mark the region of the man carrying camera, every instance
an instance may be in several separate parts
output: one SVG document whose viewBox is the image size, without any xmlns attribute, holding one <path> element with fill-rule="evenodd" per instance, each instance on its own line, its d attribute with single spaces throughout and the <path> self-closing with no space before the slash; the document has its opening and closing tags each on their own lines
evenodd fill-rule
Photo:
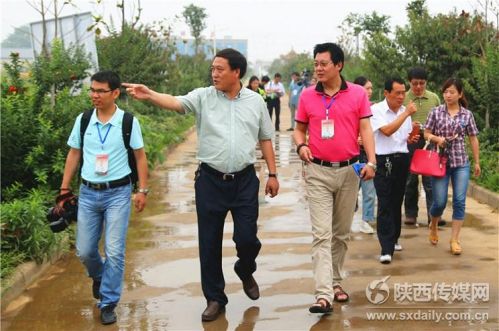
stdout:
<svg viewBox="0 0 499 331">
<path fill-rule="evenodd" d="M 66 194 L 71 191 L 70 187 L 71 179 L 76 172 L 82 157 L 83 163 L 81 170 L 82 183 L 79 190 L 76 244 L 76 253 L 86 268 L 89 276 L 93 279 L 93 297 L 100 300 L 101 320 L 102 324 L 111 324 L 116 322 L 115 308 L 121 297 L 125 260 L 125 245 L 131 206 L 132 182 L 130 175 L 132 171 L 128 162 L 128 153 L 123 141 L 122 125 L 125 113 L 114 103 L 120 94 L 121 81 L 118 75 L 110 71 L 101 71 L 91 77 L 90 97 L 95 108 L 92 113 L 82 141 L 80 129 L 83 113 L 77 117 L 68 141 L 70 148 L 66 160 L 60 195 Z M 139 121 L 134 116 L 132 124 L 130 143 L 137 165 L 139 188 L 134 200 L 136 210 L 140 212 L 146 206 L 148 167 Z M 103 233 L 105 260 L 100 255 L 98 245 Z"/>
</svg>

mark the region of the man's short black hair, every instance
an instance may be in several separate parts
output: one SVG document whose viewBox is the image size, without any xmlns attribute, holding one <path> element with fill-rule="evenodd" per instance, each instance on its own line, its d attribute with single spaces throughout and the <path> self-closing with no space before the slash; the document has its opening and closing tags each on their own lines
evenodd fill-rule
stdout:
<svg viewBox="0 0 499 331">
<path fill-rule="evenodd" d="M 334 43 L 324 43 L 320 44 L 317 44 L 314 48 L 313 54 L 314 58 L 319 53 L 329 52 L 331 60 L 336 66 L 339 62 L 344 63 L 344 54 L 340 46 Z"/>
<path fill-rule="evenodd" d="M 408 72 L 408 80 L 411 81 L 412 79 L 416 79 L 427 80 L 427 73 L 425 69 L 421 67 L 412 67 Z"/>
<path fill-rule="evenodd" d="M 113 90 L 117 89 L 121 87 L 121 82 L 120 78 L 117 73 L 114 72 L 109 70 L 103 70 L 105 71 L 100 71 L 91 76 L 91 81 L 96 81 L 102 83 L 108 83 L 110 89 Z"/>
<path fill-rule="evenodd" d="M 386 78 L 384 86 L 384 90 L 388 92 L 391 92 L 393 88 L 393 84 L 396 83 L 401 84 L 405 86 L 405 83 L 403 79 L 399 77 L 391 77 L 387 79 Z"/>
<path fill-rule="evenodd" d="M 270 81 L 270 80 L 269 76 L 265 75 L 264 75 L 261 80 L 262 83 L 266 83 Z"/>
<path fill-rule="evenodd" d="M 246 72 L 247 68 L 247 61 L 243 54 L 234 49 L 228 48 L 226 48 L 216 53 L 215 57 L 219 57 L 227 59 L 229 63 L 231 70 L 235 70 L 238 69 L 240 70 L 239 79 L 243 78 Z"/>
<path fill-rule="evenodd" d="M 281 74 L 279 73 L 275 73 L 274 78 L 282 78 Z"/>
</svg>

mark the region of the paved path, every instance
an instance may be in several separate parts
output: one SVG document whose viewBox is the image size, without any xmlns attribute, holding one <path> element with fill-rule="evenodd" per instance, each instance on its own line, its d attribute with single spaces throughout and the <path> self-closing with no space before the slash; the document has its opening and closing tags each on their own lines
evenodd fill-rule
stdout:
<svg viewBox="0 0 499 331">
<path fill-rule="evenodd" d="M 200 316 L 205 304 L 200 287 L 196 221 L 193 186 L 196 140 L 195 133 L 168 155 L 168 160 L 152 174 L 149 204 L 144 214 L 133 214 L 128 239 L 126 271 L 123 297 L 118 309 L 118 324 L 104 328 L 99 322 L 99 312 L 91 295 L 91 284 L 78 260 L 71 254 L 51 267 L 50 271 L 8 306 L 2 308 L 2 330 L 207 330 L 223 331 L 228 330 L 398 330 L 498 330 L 498 213 L 468 197 L 467 215 L 462 233 L 463 256 L 450 256 L 448 244 L 450 227 L 441 230 L 441 241 L 436 248 L 428 243 L 426 227 L 403 227 L 401 242 L 405 250 L 396 253 L 392 265 L 382 265 L 378 262 L 379 246 L 376 235 L 352 234 L 345 266 L 347 277 L 343 285 L 352 298 L 348 304 L 334 304 L 334 314 L 322 318 L 308 313 L 308 306 L 314 301 L 310 251 L 311 233 L 301 169 L 289 132 L 283 131 L 276 135 L 275 143 L 279 167 L 280 193 L 274 200 L 264 196 L 261 185 L 259 235 L 263 244 L 255 277 L 261 286 L 261 299 L 253 302 L 244 295 L 240 282 L 234 272 L 235 250 L 232 240 L 232 222 L 228 219 L 225 228 L 223 262 L 229 300 L 226 313 L 215 322 L 201 323 Z M 365 295 L 367 286 L 373 284 L 372 300 L 385 300 L 383 284 L 375 281 L 388 277 L 386 285 L 390 293 L 386 302 L 379 304 L 370 303 Z M 289 128 L 289 111 L 283 106 L 281 128 Z M 263 185 L 266 177 L 260 161 L 256 169 Z M 474 296 L 477 302 L 464 302 L 467 295 Z M 447 295 L 454 303 L 443 302 Z M 439 317 L 453 320 L 436 322 Z M 475 321 L 489 314 L 484 322 Z M 422 198 L 420 204 L 423 214 L 425 209 Z M 448 209 L 443 217 L 451 219 Z M 360 210 L 354 217 L 360 218 Z"/>
</svg>

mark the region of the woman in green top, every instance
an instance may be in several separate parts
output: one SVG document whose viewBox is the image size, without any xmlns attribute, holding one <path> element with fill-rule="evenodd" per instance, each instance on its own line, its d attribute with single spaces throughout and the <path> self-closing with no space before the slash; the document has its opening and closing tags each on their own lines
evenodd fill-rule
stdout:
<svg viewBox="0 0 499 331">
<path fill-rule="evenodd" d="M 266 95 L 265 90 L 261 88 L 260 87 L 260 81 L 258 77 L 256 76 L 251 76 L 251 77 L 247 86 L 247 88 L 255 92 L 260 94 L 265 101 Z"/>
</svg>

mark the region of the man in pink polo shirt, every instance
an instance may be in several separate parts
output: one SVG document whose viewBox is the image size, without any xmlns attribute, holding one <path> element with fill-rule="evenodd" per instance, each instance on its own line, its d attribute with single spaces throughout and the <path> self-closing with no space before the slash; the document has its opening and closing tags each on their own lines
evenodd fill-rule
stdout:
<svg viewBox="0 0 499 331">
<path fill-rule="evenodd" d="M 350 298 L 341 286 L 343 264 L 347 248 L 347 243 L 354 212 L 359 179 L 351 165 L 358 161 L 359 149 L 357 138 L 360 133 L 369 160 L 359 175 L 364 180 L 373 179 L 376 168 L 376 160 L 374 150 L 374 140 L 369 118 L 371 116 L 370 103 L 363 87 L 345 81 L 340 74 L 344 64 L 344 55 L 342 49 L 335 43 L 317 44 L 314 49 L 314 65 L 318 83 L 302 92 L 296 116 L 296 127 L 294 133 L 294 138 L 299 156 L 306 164 L 306 182 L 313 236 L 312 252 L 316 302 L 308 309 L 313 313 L 332 313 L 332 301 L 344 302 Z"/>
</svg>

